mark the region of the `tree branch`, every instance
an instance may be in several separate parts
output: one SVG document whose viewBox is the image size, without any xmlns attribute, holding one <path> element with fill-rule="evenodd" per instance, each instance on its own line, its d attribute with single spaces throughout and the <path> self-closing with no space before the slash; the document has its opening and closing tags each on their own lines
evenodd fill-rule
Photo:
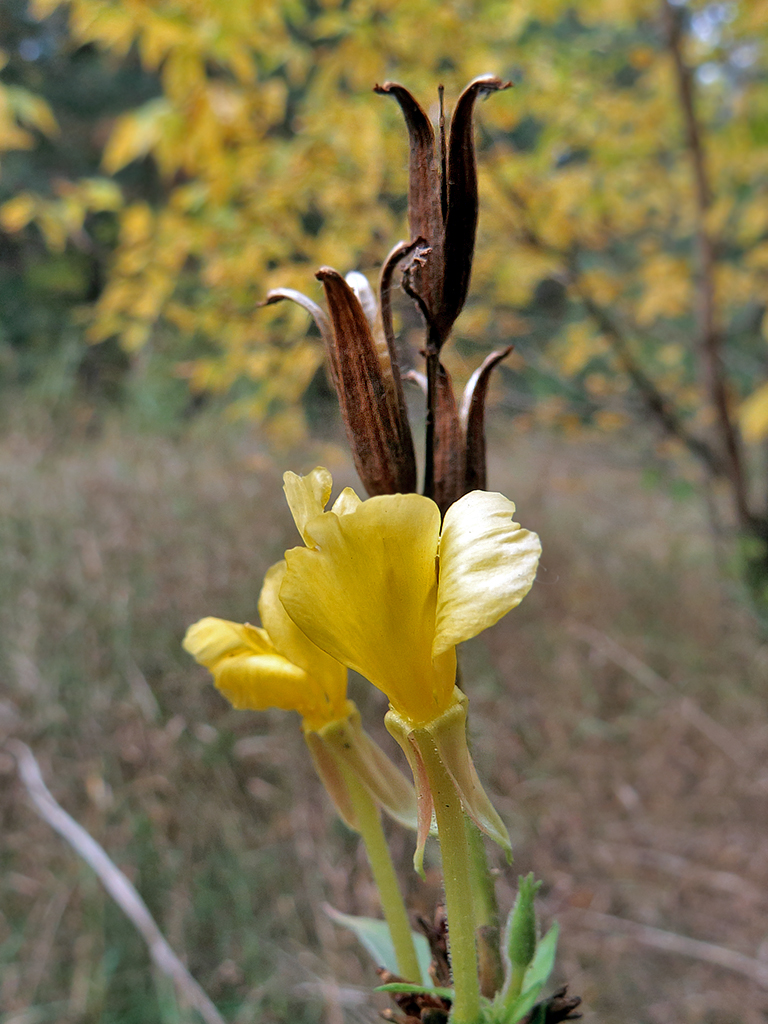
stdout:
<svg viewBox="0 0 768 1024">
<path fill-rule="evenodd" d="M 668 48 L 672 59 L 687 149 L 694 181 L 696 216 L 696 245 L 699 265 L 697 307 L 699 336 L 698 345 L 702 381 L 715 412 L 718 432 L 725 459 L 725 472 L 730 483 L 740 526 L 749 528 L 755 522 L 750 509 L 740 436 L 730 412 L 726 374 L 722 356 L 723 338 L 716 305 L 715 275 L 716 263 L 716 247 L 706 222 L 712 201 L 712 191 L 700 124 L 696 112 L 693 76 L 683 57 L 682 11 L 675 11 L 668 0 L 661 0 L 662 15 Z"/>
<path fill-rule="evenodd" d="M 605 336 L 621 366 L 631 379 L 647 410 L 669 435 L 681 441 L 706 467 L 713 476 L 725 475 L 725 467 L 718 453 L 702 439 L 688 432 L 677 411 L 637 361 L 620 329 L 605 310 L 596 304 L 592 298 L 582 290 L 575 277 L 572 283 L 588 313 Z"/>
<path fill-rule="evenodd" d="M 593 300 L 580 284 L 575 251 L 563 251 L 545 242 L 538 233 L 531 222 L 527 206 L 523 198 L 508 186 L 505 190 L 507 196 L 523 218 L 522 233 L 524 241 L 540 251 L 561 261 L 569 284 L 577 294 L 588 314 L 606 337 L 621 367 L 631 380 L 642 400 L 647 411 L 666 433 L 682 442 L 691 453 L 704 464 L 707 470 L 715 477 L 726 475 L 726 468 L 722 458 L 706 441 L 690 433 L 686 428 L 683 420 L 669 398 L 662 393 L 634 356 L 623 332 L 607 312 Z"/>
</svg>

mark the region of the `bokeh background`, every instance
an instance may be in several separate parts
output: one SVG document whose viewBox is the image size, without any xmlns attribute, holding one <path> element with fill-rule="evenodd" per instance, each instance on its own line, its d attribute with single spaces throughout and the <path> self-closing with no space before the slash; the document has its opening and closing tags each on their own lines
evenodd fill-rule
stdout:
<svg viewBox="0 0 768 1024">
<path fill-rule="evenodd" d="M 358 0 L 274 1 L 4 0 L 0 23 L 0 742 L 15 736 L 32 746 L 55 795 L 134 881 L 174 947 L 231 1022 L 368 1022 L 376 1019 L 371 963 L 321 908 L 376 915 L 376 898 L 357 839 L 336 820 L 312 771 L 294 716 L 233 712 L 179 646 L 186 626 L 205 614 L 252 620 L 263 573 L 297 539 L 281 494 L 281 472 L 329 465 L 339 486 L 356 483 L 317 337 L 299 308 L 257 308 L 269 287 L 295 287 L 319 301 L 318 266 L 363 270 L 373 283 L 389 248 L 406 235 L 407 139 L 397 105 L 371 92 L 374 82 L 401 80 L 436 114 L 436 85 L 445 84 L 447 110 L 472 76 L 492 70 L 515 83 L 477 108 L 481 211 L 472 289 L 445 360 L 460 385 L 492 347 L 516 345 L 494 383 L 489 410 L 489 485 L 515 499 L 522 524 L 540 532 L 545 552 L 536 587 L 517 610 L 462 652 L 477 764 L 514 837 L 515 865 L 497 862 L 503 910 L 512 904 L 518 872 L 542 877 L 541 920 L 562 922 L 557 978 L 585 1000 L 585 1019 L 596 1024 L 760 1024 L 768 1013 L 768 822 L 766 590 L 768 379 L 768 3 L 634 0 Z M 1 1023 L 194 1021 L 151 967 L 146 949 L 90 872 L 30 809 L 9 751 L 0 748 L 0 1019 Z M 425 884 L 410 873 L 411 838 L 390 830 L 413 908 L 430 917 L 441 894 L 436 851 Z M 396 316 L 404 351 L 417 366 L 422 328 L 405 295 L 396 295 Z M 383 746 L 383 698 L 357 680 L 354 696 Z M 409 397 L 417 439 L 424 415 L 416 388 Z M 652 948 L 652 928 L 673 936 L 671 952 Z"/>
</svg>

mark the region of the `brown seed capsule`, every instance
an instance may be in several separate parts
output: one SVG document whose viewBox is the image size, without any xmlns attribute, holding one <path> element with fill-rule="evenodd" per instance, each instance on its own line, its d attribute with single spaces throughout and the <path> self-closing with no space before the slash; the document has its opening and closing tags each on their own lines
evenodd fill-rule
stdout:
<svg viewBox="0 0 768 1024">
<path fill-rule="evenodd" d="M 428 331 L 427 352 L 439 352 L 464 304 L 469 286 L 478 214 L 477 174 L 472 120 L 475 101 L 481 95 L 508 88 L 512 85 L 493 75 L 483 75 L 473 80 L 461 94 L 451 120 L 446 154 L 442 129 L 440 137 L 440 154 L 436 150 L 435 132 L 427 114 L 409 91 L 397 83 L 389 82 L 374 87 L 376 92 L 394 96 L 402 110 L 409 133 L 410 147 L 408 214 L 412 239 L 420 235 L 431 249 L 431 255 L 421 267 L 414 268 L 411 275 L 411 288 L 426 318 Z"/>
</svg>

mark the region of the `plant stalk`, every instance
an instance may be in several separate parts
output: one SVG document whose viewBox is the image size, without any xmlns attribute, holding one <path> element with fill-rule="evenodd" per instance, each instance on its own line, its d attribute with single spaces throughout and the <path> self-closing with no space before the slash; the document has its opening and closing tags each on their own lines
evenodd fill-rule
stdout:
<svg viewBox="0 0 768 1024">
<path fill-rule="evenodd" d="M 454 784 L 432 740 L 422 731 L 417 740 L 433 798 L 441 849 L 451 965 L 455 995 L 450 1018 L 451 1024 L 478 1024 L 481 1017 L 480 993 L 475 935 L 475 918 L 472 894 L 472 870 L 463 808 Z"/>
<path fill-rule="evenodd" d="M 344 771 L 345 779 L 352 801 L 360 834 L 363 840 L 374 880 L 378 889 L 383 912 L 390 932 L 400 975 L 407 981 L 420 984 L 427 979 L 422 979 L 409 920 L 383 829 L 379 810 L 372 797 L 351 771 Z"/>
<path fill-rule="evenodd" d="M 465 825 L 469 850 L 479 969 L 480 988 L 483 996 L 491 1000 L 503 986 L 504 975 L 500 944 L 500 918 L 494 880 L 489 867 L 483 836 L 471 820 L 465 816 Z"/>
</svg>

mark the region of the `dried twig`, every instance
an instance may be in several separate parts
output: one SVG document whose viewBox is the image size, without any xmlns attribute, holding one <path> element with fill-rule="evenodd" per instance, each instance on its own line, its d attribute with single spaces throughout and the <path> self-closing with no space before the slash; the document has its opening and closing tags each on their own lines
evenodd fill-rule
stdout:
<svg viewBox="0 0 768 1024">
<path fill-rule="evenodd" d="M 643 945 L 667 952 L 682 955 L 736 972 L 746 977 L 768 991 L 768 964 L 727 948 L 614 916 L 588 910 L 579 911 L 575 919 L 583 927 L 603 933 L 624 935 Z"/>
<path fill-rule="evenodd" d="M 569 631 L 629 674 L 638 682 L 659 697 L 673 697 L 678 699 L 678 710 L 685 719 L 733 762 L 743 767 L 751 760 L 743 745 L 731 732 L 710 716 L 689 697 L 681 697 L 671 684 L 644 662 L 621 645 L 598 629 L 575 621 L 570 621 L 567 626 Z"/>
<path fill-rule="evenodd" d="M 593 845 L 594 856 L 603 865 L 612 865 L 617 861 L 630 861 L 634 866 L 663 872 L 675 878 L 678 883 L 687 882 L 746 901 L 757 907 L 764 907 L 768 900 L 768 893 L 752 882 L 734 873 L 710 868 L 678 855 L 650 847 L 634 846 L 626 844 L 599 842 Z"/>
<path fill-rule="evenodd" d="M 5 746 L 16 758 L 19 774 L 30 798 L 41 817 L 81 856 L 96 873 L 109 894 L 132 922 L 146 943 L 153 961 L 159 970 L 172 980 L 180 997 L 198 1012 L 207 1024 L 226 1024 L 208 996 L 189 973 L 163 936 L 144 902 L 132 884 L 110 859 L 104 850 L 55 800 L 45 785 L 37 762 L 29 747 L 17 740 L 9 740 Z"/>
</svg>

